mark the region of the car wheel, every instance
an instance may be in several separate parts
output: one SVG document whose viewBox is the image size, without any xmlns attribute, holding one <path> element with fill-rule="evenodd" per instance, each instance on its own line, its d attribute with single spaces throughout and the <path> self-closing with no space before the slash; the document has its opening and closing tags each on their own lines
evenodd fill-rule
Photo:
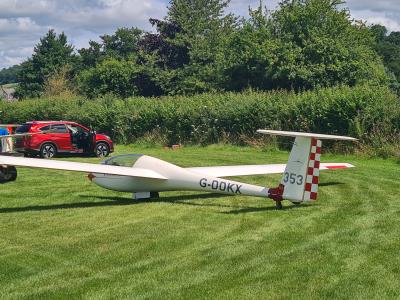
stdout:
<svg viewBox="0 0 400 300">
<path fill-rule="evenodd" d="M 13 166 L 9 166 L 5 168 L 0 168 L 0 182 L 4 182 L 15 181 L 17 178 L 17 171 L 15 167 Z"/>
<path fill-rule="evenodd" d="M 52 158 L 56 155 L 57 151 L 56 146 L 50 143 L 47 143 L 43 144 L 40 150 L 40 156 L 41 158 L 45 158 L 47 159 Z"/>
<path fill-rule="evenodd" d="M 97 144 L 95 149 L 96 153 L 95 153 L 97 157 L 107 157 L 109 155 L 110 151 L 109 147 L 106 143 L 102 142 L 101 142 Z"/>
</svg>

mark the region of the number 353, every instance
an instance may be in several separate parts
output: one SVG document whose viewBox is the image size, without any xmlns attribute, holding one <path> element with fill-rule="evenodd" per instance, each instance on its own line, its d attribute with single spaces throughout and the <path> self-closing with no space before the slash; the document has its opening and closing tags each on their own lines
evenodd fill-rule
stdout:
<svg viewBox="0 0 400 300">
<path fill-rule="evenodd" d="M 285 172 L 284 175 L 283 181 L 286 183 L 294 184 L 301 185 L 303 184 L 304 177 L 302 175 L 298 175 L 294 173 Z"/>
</svg>

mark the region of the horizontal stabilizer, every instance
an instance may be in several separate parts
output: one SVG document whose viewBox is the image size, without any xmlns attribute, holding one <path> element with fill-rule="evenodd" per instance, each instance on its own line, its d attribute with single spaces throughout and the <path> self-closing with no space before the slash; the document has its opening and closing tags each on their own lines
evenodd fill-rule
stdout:
<svg viewBox="0 0 400 300">
<path fill-rule="evenodd" d="M 320 139 L 329 139 L 338 140 L 353 141 L 357 141 L 357 139 L 352 137 L 344 136 L 331 135 L 321 134 L 312 133 L 294 132 L 284 131 L 270 130 L 266 130 L 260 129 L 256 131 L 259 133 L 271 135 L 285 136 L 294 137 L 306 137 Z"/>
<path fill-rule="evenodd" d="M 97 173 L 115 175 L 143 178 L 166 180 L 167 178 L 161 175 L 154 171 L 148 169 L 140 168 L 127 167 L 107 165 L 99 164 L 83 163 L 66 161 L 48 160 L 31 158 L 27 158 L 7 156 L 0 156 L 0 165 L 6 165 L 28 167 L 50 169 L 72 171 L 91 173 Z"/>
</svg>

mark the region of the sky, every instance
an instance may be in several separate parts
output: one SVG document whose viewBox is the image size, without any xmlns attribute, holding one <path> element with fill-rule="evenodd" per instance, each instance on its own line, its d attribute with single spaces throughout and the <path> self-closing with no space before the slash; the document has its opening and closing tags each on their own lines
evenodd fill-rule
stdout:
<svg viewBox="0 0 400 300">
<path fill-rule="evenodd" d="M 89 40 L 99 40 L 99 35 L 110 34 L 120 27 L 138 27 L 145 30 L 151 30 L 148 18 L 162 18 L 166 15 L 168 0 L 35 0 L 0 0 L 0 69 L 20 63 L 32 55 L 34 46 L 39 42 L 40 37 L 44 36 L 49 29 L 53 28 L 58 33 L 65 32 L 71 44 L 77 49 L 88 46 Z M 385 26 L 391 31 L 400 31 L 400 0 L 348 0 L 346 4 L 354 18 L 366 21 L 370 24 L 380 24 Z M 257 7 L 260 0 L 231 0 L 229 10 L 237 15 L 247 16 L 249 7 Z M 263 0 L 268 9 L 272 9 L 276 7 L 278 0 Z"/>
</svg>

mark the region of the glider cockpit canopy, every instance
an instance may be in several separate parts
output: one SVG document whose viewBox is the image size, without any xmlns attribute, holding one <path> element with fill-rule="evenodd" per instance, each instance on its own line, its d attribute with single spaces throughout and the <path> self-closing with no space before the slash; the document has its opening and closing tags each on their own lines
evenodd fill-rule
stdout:
<svg viewBox="0 0 400 300">
<path fill-rule="evenodd" d="M 129 154 L 125 155 L 121 155 L 112 157 L 104 161 L 102 164 L 107 165 L 119 166 L 126 167 L 133 167 L 137 160 L 143 156 L 143 154 Z"/>
</svg>

